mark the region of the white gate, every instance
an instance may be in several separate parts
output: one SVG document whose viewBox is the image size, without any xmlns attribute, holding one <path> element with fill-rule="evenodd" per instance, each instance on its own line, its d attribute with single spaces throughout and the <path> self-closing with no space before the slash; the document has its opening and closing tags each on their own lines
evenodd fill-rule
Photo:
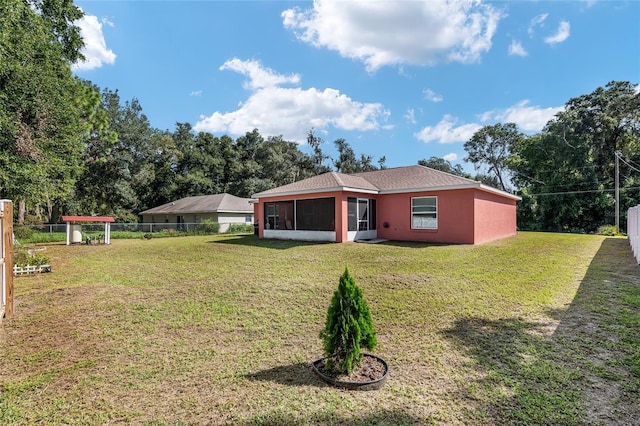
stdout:
<svg viewBox="0 0 640 426">
<path fill-rule="evenodd" d="M 11 200 L 0 200 L 0 322 L 3 317 L 11 318 L 13 315 L 13 205 Z"/>
<path fill-rule="evenodd" d="M 634 255 L 639 264 L 640 262 L 640 205 L 629 208 L 627 215 L 627 235 Z"/>
</svg>

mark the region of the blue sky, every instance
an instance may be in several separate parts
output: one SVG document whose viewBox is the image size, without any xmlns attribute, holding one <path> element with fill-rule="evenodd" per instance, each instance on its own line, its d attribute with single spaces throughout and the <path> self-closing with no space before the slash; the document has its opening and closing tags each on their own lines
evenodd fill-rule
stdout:
<svg viewBox="0 0 640 426">
<path fill-rule="evenodd" d="M 176 122 L 189 122 L 197 130 L 235 138 L 256 127 L 263 136 L 277 135 L 303 144 L 310 128 L 325 141 L 323 152 L 335 157 L 333 141 L 343 137 L 358 155 L 386 156 L 387 167 L 410 165 L 432 156 L 442 157 L 473 172 L 473 167 L 464 161 L 464 144 L 481 126 L 514 121 L 524 133 L 537 133 L 571 98 L 589 93 L 613 80 L 640 82 L 640 1 L 522 1 L 512 2 L 368 1 L 137 1 L 75 1 L 86 15 L 79 23 L 85 40 L 85 62 L 74 65 L 75 73 L 101 87 L 119 91 L 123 102 L 137 97 L 153 128 L 174 130 Z"/>
</svg>

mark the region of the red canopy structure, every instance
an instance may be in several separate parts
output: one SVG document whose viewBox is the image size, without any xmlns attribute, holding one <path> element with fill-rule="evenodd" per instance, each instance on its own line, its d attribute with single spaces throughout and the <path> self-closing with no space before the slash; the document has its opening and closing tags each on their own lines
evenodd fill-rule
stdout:
<svg viewBox="0 0 640 426">
<path fill-rule="evenodd" d="M 66 222 L 67 226 L 66 235 L 66 244 L 69 245 L 73 242 L 82 242 L 82 238 L 77 241 L 77 237 L 75 240 L 72 238 L 72 222 L 98 223 L 105 223 L 104 244 L 110 244 L 110 224 L 115 222 L 114 217 L 102 216 L 62 216 L 62 221 Z"/>
</svg>

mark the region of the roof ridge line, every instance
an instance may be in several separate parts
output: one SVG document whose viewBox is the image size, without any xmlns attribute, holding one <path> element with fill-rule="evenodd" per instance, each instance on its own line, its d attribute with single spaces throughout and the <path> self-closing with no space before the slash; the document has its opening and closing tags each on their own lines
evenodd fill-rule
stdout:
<svg viewBox="0 0 640 426">
<path fill-rule="evenodd" d="M 341 186 L 345 186 L 344 182 L 343 181 L 340 176 L 341 173 L 334 171 L 329 172 L 331 173 L 337 183 Z"/>
</svg>

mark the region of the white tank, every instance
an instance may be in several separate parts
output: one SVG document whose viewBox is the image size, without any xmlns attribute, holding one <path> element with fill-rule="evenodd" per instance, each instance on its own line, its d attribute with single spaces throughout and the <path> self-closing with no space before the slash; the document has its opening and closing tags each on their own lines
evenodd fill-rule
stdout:
<svg viewBox="0 0 640 426">
<path fill-rule="evenodd" d="M 72 224 L 71 227 L 71 243 L 82 243 L 82 226 L 78 224 Z"/>
</svg>

